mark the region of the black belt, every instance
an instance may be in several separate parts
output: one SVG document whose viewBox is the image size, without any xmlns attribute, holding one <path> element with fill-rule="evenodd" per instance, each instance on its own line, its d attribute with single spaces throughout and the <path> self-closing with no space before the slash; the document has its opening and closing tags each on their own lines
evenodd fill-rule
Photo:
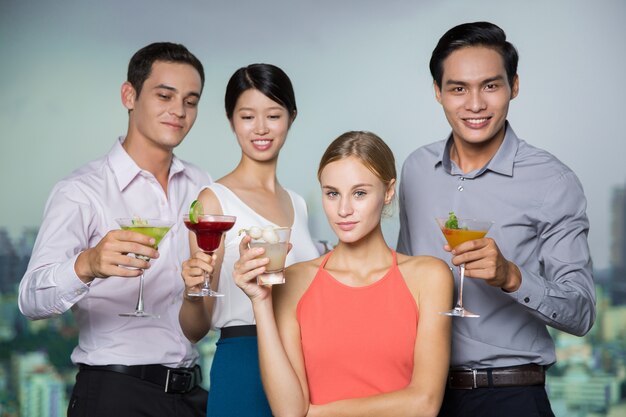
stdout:
<svg viewBox="0 0 626 417">
<path fill-rule="evenodd" d="M 220 338 L 224 339 L 227 338 L 238 337 L 253 336 L 257 336 L 256 327 L 255 325 L 241 325 L 237 326 L 233 326 L 225 327 L 220 329 Z"/>
<path fill-rule="evenodd" d="M 499 368 L 479 369 L 462 369 L 450 370 L 447 383 L 448 388 L 455 389 L 466 389 L 521 386 L 541 385 L 545 384 L 545 367 L 537 364 L 529 364 L 519 366 Z"/>
<path fill-rule="evenodd" d="M 131 366 L 117 365 L 108 365 L 96 366 L 79 364 L 79 369 L 89 371 L 103 371 L 114 372 L 132 376 L 157 385 L 163 388 L 166 393 L 187 393 L 197 386 L 202 382 L 202 377 L 201 368 L 197 365 L 191 368 L 172 368 L 157 364 L 153 365 L 135 365 Z"/>
</svg>

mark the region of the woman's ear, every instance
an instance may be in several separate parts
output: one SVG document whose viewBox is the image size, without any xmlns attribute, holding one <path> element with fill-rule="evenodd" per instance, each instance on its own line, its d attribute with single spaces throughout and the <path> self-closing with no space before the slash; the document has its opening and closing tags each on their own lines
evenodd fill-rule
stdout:
<svg viewBox="0 0 626 417">
<path fill-rule="evenodd" d="M 395 195 L 395 190 L 396 180 L 394 177 L 389 183 L 386 190 L 384 204 L 388 205 L 392 202 Z"/>
</svg>

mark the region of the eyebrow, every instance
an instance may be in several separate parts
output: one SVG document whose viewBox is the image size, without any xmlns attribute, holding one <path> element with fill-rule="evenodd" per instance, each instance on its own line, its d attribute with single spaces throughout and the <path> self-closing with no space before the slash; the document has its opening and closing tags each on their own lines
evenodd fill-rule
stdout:
<svg viewBox="0 0 626 417">
<path fill-rule="evenodd" d="M 373 184 L 367 183 L 360 183 L 353 186 L 352 189 L 367 187 L 373 187 Z M 322 188 L 325 189 L 331 189 L 335 190 L 338 188 L 331 185 L 323 185 Z"/>
<path fill-rule="evenodd" d="M 156 86 L 153 88 L 158 89 L 163 89 L 174 92 L 179 92 L 177 91 L 179 90 L 174 87 L 164 84 L 160 84 Z M 193 96 L 199 98 L 200 98 L 200 93 L 196 92 L 191 92 L 186 96 Z"/>
<path fill-rule="evenodd" d="M 256 109 L 252 107 L 240 107 L 242 108 L 238 108 L 237 111 L 255 111 Z M 284 107 L 280 106 L 273 106 L 266 109 L 269 110 L 282 110 L 286 111 L 286 109 Z"/>
<path fill-rule="evenodd" d="M 481 81 L 481 84 L 487 84 L 496 81 L 503 81 L 504 77 L 501 75 L 496 75 L 498 76 L 491 77 Z M 468 82 L 457 80 L 449 79 L 451 80 L 447 80 L 445 84 L 448 85 L 460 85 L 465 86 L 469 84 Z"/>
</svg>

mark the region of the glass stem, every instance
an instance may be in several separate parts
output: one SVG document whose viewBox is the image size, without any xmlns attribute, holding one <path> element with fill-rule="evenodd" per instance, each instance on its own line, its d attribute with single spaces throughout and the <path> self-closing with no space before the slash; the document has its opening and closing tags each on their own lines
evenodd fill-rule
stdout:
<svg viewBox="0 0 626 417">
<path fill-rule="evenodd" d="M 466 265 L 462 264 L 459 267 L 460 276 L 459 289 L 459 294 L 457 303 L 456 308 L 459 309 L 463 309 L 463 288 L 464 280 L 465 266 Z"/>
<path fill-rule="evenodd" d="M 210 283 L 211 285 L 211 274 L 205 271 L 204 270 L 204 275 L 203 290 L 206 290 L 210 292 L 212 291 L 211 288 Z M 204 252 L 211 256 L 213 255 L 213 252 Z"/>
<path fill-rule="evenodd" d="M 142 274 L 140 276 L 139 292 L 138 299 L 136 307 L 136 312 L 141 312 L 142 314 L 144 309 L 143 300 L 143 294 L 144 278 L 144 274 L 142 270 Z"/>
</svg>

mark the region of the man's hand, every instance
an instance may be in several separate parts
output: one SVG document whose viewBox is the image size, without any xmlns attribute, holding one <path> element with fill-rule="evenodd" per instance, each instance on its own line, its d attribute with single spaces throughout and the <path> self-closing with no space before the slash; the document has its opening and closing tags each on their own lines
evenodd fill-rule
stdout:
<svg viewBox="0 0 626 417">
<path fill-rule="evenodd" d="M 137 232 L 125 230 L 112 230 L 106 234 L 97 245 L 84 251 L 78 256 L 74 266 L 75 272 L 84 283 L 92 282 L 94 278 L 106 278 L 110 276 L 135 277 L 141 275 L 142 270 L 150 268 L 150 262 L 127 255 L 129 254 L 142 255 L 152 259 L 159 257 L 159 253 L 151 246 L 155 244 L 155 239 Z"/>
<path fill-rule="evenodd" d="M 443 248 L 453 254 L 452 263 L 457 266 L 465 263 L 465 276 L 468 277 L 482 279 L 489 285 L 502 288 L 505 292 L 513 292 L 518 290 L 521 285 L 522 280 L 520 271 L 516 265 L 505 258 L 500 251 L 495 241 L 491 238 L 482 238 L 463 243 L 452 249 L 447 245 Z"/>
</svg>

